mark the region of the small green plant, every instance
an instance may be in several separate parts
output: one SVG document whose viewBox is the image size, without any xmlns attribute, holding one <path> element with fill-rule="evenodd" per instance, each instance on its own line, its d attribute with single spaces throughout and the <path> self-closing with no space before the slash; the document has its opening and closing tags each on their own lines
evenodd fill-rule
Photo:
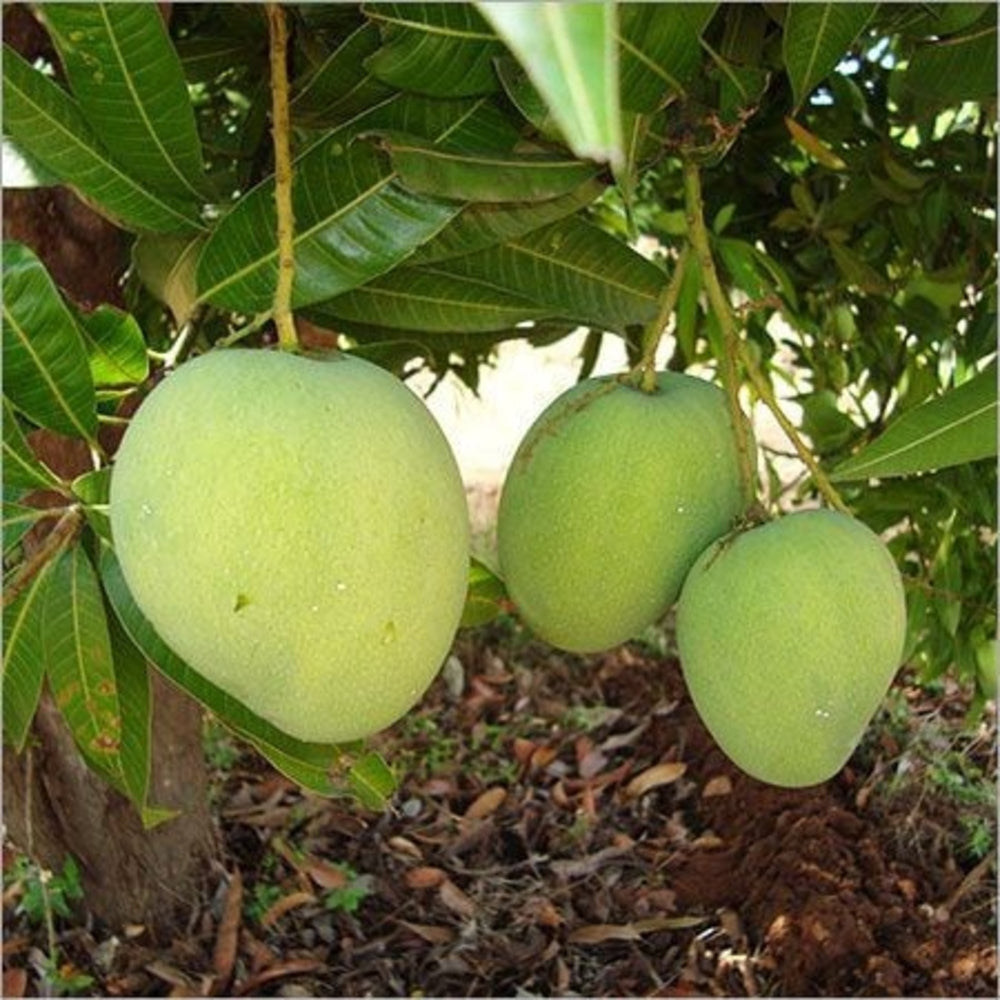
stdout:
<svg viewBox="0 0 1000 1000">
<path fill-rule="evenodd" d="M 240 757 L 240 749 L 233 739 L 231 733 L 212 716 L 208 716 L 205 721 L 203 742 L 206 758 L 210 767 L 219 771 L 228 771 Z"/>
<path fill-rule="evenodd" d="M 282 897 L 283 891 L 279 885 L 267 882 L 258 882 L 254 886 L 244 904 L 244 911 L 248 920 L 257 924 L 261 923 L 265 915 Z"/>
<path fill-rule="evenodd" d="M 329 890 L 324 894 L 323 901 L 325 908 L 329 910 L 350 913 L 356 912 L 362 901 L 373 892 L 373 881 L 372 876 L 365 874 L 360 875 L 348 864 L 339 864 L 334 866 L 344 874 L 347 880 L 345 885 Z"/>
</svg>

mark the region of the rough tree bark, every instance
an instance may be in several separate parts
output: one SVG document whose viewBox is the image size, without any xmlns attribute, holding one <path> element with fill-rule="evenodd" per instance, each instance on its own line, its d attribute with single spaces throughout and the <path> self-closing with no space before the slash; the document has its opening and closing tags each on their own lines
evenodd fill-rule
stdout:
<svg viewBox="0 0 1000 1000">
<path fill-rule="evenodd" d="M 47 868 L 60 869 L 69 852 L 79 861 L 87 906 L 94 916 L 114 928 L 126 923 L 144 924 L 161 938 L 181 929 L 198 903 L 218 845 L 207 799 L 207 773 L 201 737 L 201 707 L 153 672 L 153 762 L 150 786 L 150 803 L 178 810 L 181 815 L 147 832 L 131 804 L 90 771 L 75 748 L 71 735 L 48 694 L 44 695 L 23 755 L 5 752 L 3 762 L 3 812 L 8 837 Z M 87 310 L 105 301 L 122 306 L 119 280 L 128 259 L 122 233 L 62 187 L 3 192 L 3 237 L 24 242 L 43 260 L 61 289 Z M 42 54 L 52 57 L 47 38 L 29 11 L 17 4 L 4 10 L 4 38 L 29 59 Z M 32 445 L 59 474 L 74 475 L 90 468 L 86 448 L 46 431 L 31 434 Z"/>
</svg>

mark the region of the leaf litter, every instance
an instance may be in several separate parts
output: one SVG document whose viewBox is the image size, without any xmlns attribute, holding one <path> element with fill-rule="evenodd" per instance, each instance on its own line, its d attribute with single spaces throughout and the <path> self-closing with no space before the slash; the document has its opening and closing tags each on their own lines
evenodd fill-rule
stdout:
<svg viewBox="0 0 1000 1000">
<path fill-rule="evenodd" d="M 822 786 L 794 791 L 762 785 L 733 768 L 708 735 L 689 701 L 677 663 L 641 643 L 587 658 L 551 651 L 506 621 L 463 632 L 453 653 L 465 676 L 462 686 L 439 679 L 416 711 L 375 742 L 401 774 L 400 789 L 384 813 L 303 793 L 240 743 L 236 762 L 213 777 L 223 849 L 222 866 L 183 938 L 154 943 L 140 926 L 115 935 L 85 919 L 58 927 L 60 955 L 92 977 L 91 995 L 462 996 L 750 996 L 761 995 L 996 996 L 996 811 L 983 790 L 995 781 L 995 716 L 987 715 L 976 733 L 962 726 L 968 703 L 954 687 L 932 698 L 902 678 L 893 693 L 908 709 L 874 725 L 842 773 Z M 5 890 L 4 994 L 31 995 L 36 989 L 30 955 L 45 946 L 44 933 L 18 913 L 18 886 Z M 918 752 L 929 731 L 975 766 L 983 789 L 941 780 L 941 761 Z"/>
</svg>

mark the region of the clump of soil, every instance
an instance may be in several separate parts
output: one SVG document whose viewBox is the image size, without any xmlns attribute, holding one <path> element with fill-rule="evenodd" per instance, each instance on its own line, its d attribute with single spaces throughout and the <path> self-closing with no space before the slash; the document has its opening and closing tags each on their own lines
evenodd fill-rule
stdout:
<svg viewBox="0 0 1000 1000">
<path fill-rule="evenodd" d="M 902 680 L 890 699 L 896 711 L 881 718 L 838 778 L 814 788 L 786 791 L 754 781 L 731 765 L 704 729 L 687 696 L 680 670 L 665 648 L 634 644 L 594 658 L 570 657 L 531 641 L 511 623 L 468 631 L 420 708 L 380 740 L 380 748 L 404 775 L 390 810 L 371 814 L 349 801 L 308 797 L 247 750 L 225 739 L 237 758 L 218 772 L 215 793 L 227 868 L 182 940 L 155 943 L 141 927 L 123 932 L 63 923 L 59 943 L 65 958 L 92 976 L 95 995 L 602 995 L 996 996 L 995 731 L 992 717 L 963 728 L 964 700 L 950 688 L 933 698 Z M 44 935 L 16 913 L 18 894 L 8 889 L 4 911 L 18 947 L 4 950 L 5 969 L 31 990 L 32 949 L 44 948 Z"/>
</svg>

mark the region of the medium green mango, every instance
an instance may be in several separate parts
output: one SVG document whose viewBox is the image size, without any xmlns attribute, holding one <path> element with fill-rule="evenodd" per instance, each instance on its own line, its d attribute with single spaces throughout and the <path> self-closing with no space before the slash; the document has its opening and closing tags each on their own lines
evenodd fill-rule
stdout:
<svg viewBox="0 0 1000 1000">
<path fill-rule="evenodd" d="M 213 352 L 180 366 L 144 400 L 125 435 L 112 472 L 110 518 L 115 546 L 130 593 L 166 643 L 205 677 L 286 732 L 300 739 L 336 743 L 360 738 L 393 723 L 417 701 L 436 674 L 452 642 L 463 607 L 468 575 L 468 521 L 464 490 L 452 452 L 435 421 L 417 397 L 390 374 L 358 358 L 315 360 L 273 352 L 234 349 Z"/>
<path fill-rule="evenodd" d="M 499 506 L 497 530 L 499 563 L 508 591 L 526 623 L 549 644 L 579 653 L 607 649 L 635 636 L 663 615 L 674 601 L 689 567 L 707 544 L 727 531 L 743 509 L 736 447 L 724 393 L 712 383 L 682 374 L 658 373 L 656 392 L 646 393 L 613 377 L 584 380 L 560 396 L 540 415 L 519 446 L 506 477 Z"/>
<path fill-rule="evenodd" d="M 867 526 L 846 514 L 825 510 L 797 512 L 715 543 L 700 556 L 686 579 L 677 609 L 677 638 L 683 672 L 696 709 L 723 751 L 746 773 L 777 786 L 798 787 L 824 782 L 843 767 L 882 700 L 900 664 L 906 632 L 906 606 L 900 574 L 887 548 Z"/>
</svg>

